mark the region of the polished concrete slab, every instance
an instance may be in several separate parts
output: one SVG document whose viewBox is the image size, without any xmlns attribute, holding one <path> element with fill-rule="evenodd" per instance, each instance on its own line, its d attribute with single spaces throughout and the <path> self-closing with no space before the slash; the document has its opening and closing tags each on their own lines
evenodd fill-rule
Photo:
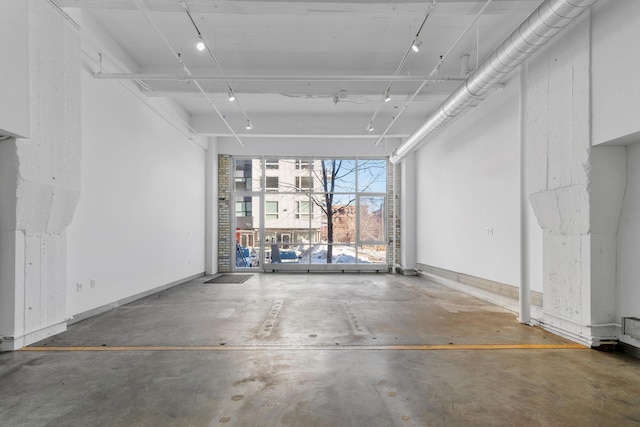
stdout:
<svg viewBox="0 0 640 427">
<path fill-rule="evenodd" d="M 640 361 L 621 354 L 586 349 L 534 327 L 520 325 L 513 313 L 421 278 L 380 274 L 268 274 L 255 276 L 243 284 L 204 284 L 204 277 L 75 324 L 68 331 L 19 352 L 0 354 L 0 424 L 11 426 L 487 426 L 567 426 L 640 425 Z"/>
</svg>

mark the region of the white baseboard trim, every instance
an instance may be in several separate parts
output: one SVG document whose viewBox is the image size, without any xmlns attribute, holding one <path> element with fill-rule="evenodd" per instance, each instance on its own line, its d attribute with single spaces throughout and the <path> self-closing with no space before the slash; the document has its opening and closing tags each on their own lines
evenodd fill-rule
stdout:
<svg viewBox="0 0 640 427">
<path fill-rule="evenodd" d="M 468 285 L 466 285 L 454 280 L 434 274 L 419 270 L 418 275 L 432 282 L 451 288 L 480 299 L 503 308 L 514 313 L 514 315 L 517 315 L 519 308 L 518 301 L 510 298 Z M 532 305 L 531 308 L 532 312 L 537 307 Z"/>
</svg>

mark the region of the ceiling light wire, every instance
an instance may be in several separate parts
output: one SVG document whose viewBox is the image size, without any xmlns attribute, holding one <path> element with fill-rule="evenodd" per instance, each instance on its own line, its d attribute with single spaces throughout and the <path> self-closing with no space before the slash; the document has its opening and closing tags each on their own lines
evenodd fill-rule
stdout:
<svg viewBox="0 0 640 427">
<path fill-rule="evenodd" d="M 441 56 L 439 61 L 429 75 L 430 78 L 439 71 L 441 66 L 461 40 L 481 17 L 486 9 L 493 0 L 487 0 L 473 20 L 465 29 L 456 40 L 445 54 Z M 391 122 L 383 132 L 374 145 L 377 146 L 382 140 L 397 120 L 406 110 L 415 97 L 417 96 L 427 83 L 429 81 L 425 80 L 418 88 L 405 104 L 401 111 L 393 118 Z M 419 31 L 423 28 L 421 27 Z"/>
<path fill-rule="evenodd" d="M 75 20 L 68 14 L 53 0 L 48 0 L 50 4 L 54 7 L 56 11 L 60 14 L 77 30 L 81 30 L 81 27 L 79 23 Z"/>
<path fill-rule="evenodd" d="M 167 47 L 177 59 L 188 77 L 192 74 L 182 60 L 181 56 L 172 46 L 145 10 L 140 0 L 133 0 L 139 11 L 153 28 L 159 36 L 164 42 Z M 233 129 L 225 117 L 215 105 L 210 97 L 203 89 L 197 80 L 191 80 L 195 84 L 214 110 L 222 120 L 235 138 L 240 144 L 244 146 L 244 143 Z"/>
<path fill-rule="evenodd" d="M 425 24 L 426 23 L 433 8 L 436 4 L 436 0 L 432 0 L 427 11 L 423 20 L 418 30 L 414 39 L 411 44 L 407 49 L 394 74 L 394 76 L 398 76 L 402 70 L 409 56 L 413 49 L 413 47 L 418 40 L 421 32 Z M 391 81 L 383 95 L 382 100 L 378 104 L 370 120 L 370 123 L 373 123 L 377 117 L 383 104 L 384 103 L 390 101 L 390 92 L 394 82 Z"/>
<path fill-rule="evenodd" d="M 250 121 L 247 113 L 238 99 L 229 81 L 225 79 L 225 82 L 228 88 L 230 102 L 235 102 L 238 106 L 245 120 Z M 185 0 L 179 0 L 179 1 L 190 20 L 194 28 L 199 36 L 204 40 L 204 36 L 202 36 L 198 26 L 193 18 L 189 7 Z M 222 77 L 226 76 L 223 69 L 209 45 L 205 39 L 205 47 L 209 55 L 213 61 Z M 233 94 L 233 101 L 231 98 L 231 94 Z"/>
</svg>

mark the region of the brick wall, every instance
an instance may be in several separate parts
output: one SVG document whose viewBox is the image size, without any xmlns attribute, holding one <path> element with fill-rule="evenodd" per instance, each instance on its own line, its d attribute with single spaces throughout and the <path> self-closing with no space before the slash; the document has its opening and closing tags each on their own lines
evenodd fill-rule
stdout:
<svg viewBox="0 0 640 427">
<path fill-rule="evenodd" d="M 230 174 L 231 168 L 229 155 L 219 155 L 218 158 L 218 272 L 227 272 L 231 271 L 232 261 L 232 250 L 231 209 L 232 204 L 231 195 L 231 183 Z"/>
<path fill-rule="evenodd" d="M 400 176 L 401 176 L 399 163 L 397 166 L 397 176 L 394 176 L 394 169 L 393 165 L 389 161 L 387 165 L 388 173 L 387 185 L 388 201 L 388 220 L 387 224 L 388 236 L 388 240 L 387 261 L 391 269 L 395 261 L 393 258 L 393 231 L 395 226 L 396 238 L 396 259 L 400 259 L 400 241 L 401 237 L 400 230 Z M 394 199 L 396 199 L 397 212 L 394 213 L 393 209 Z M 393 181 L 396 180 L 396 194 L 394 194 Z"/>
</svg>

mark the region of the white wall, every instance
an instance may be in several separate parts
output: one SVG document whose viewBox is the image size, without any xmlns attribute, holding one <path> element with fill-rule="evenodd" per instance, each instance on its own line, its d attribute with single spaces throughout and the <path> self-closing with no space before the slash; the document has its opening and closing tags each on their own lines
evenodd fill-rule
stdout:
<svg viewBox="0 0 640 427">
<path fill-rule="evenodd" d="M 29 28 L 28 22 L 29 2 L 24 0 L 3 0 L 0 4 L 0 52 L 2 52 L 2 59 L 0 67 L 0 136 L 10 134 L 14 136 L 29 137 L 29 107 L 30 103 L 29 94 Z"/>
<path fill-rule="evenodd" d="M 501 90 L 493 94 L 476 108 L 470 110 L 439 135 L 420 149 L 417 154 L 417 262 L 508 284 L 518 286 L 520 282 L 520 134 L 519 99 L 519 78 L 515 77 Z M 493 235 L 487 235 L 487 228 L 493 229 Z"/>
<path fill-rule="evenodd" d="M 626 317 L 640 317 L 640 259 L 640 211 L 640 141 L 627 147 L 627 184 L 621 217 L 618 232 L 618 257 L 617 318 Z"/>
<path fill-rule="evenodd" d="M 117 82 L 94 79 L 85 68 L 82 73 L 82 184 L 81 197 L 74 220 L 68 229 L 68 276 L 69 314 L 74 315 L 204 272 L 205 228 L 205 150 L 179 132 Z M 76 290 L 78 281 L 83 284 L 82 292 Z M 90 285 L 93 278 L 97 282 L 94 289 Z"/>
<path fill-rule="evenodd" d="M 638 106 L 640 102 L 640 80 L 637 76 L 640 65 L 640 56 L 637 52 L 637 43 L 640 38 L 640 26 L 637 21 L 640 14 L 640 2 L 636 0 L 599 0 L 593 8 L 592 60 L 591 58 L 593 98 L 593 145 L 612 142 L 619 143 L 637 142 L 640 137 L 640 122 L 638 118 Z"/>
</svg>

